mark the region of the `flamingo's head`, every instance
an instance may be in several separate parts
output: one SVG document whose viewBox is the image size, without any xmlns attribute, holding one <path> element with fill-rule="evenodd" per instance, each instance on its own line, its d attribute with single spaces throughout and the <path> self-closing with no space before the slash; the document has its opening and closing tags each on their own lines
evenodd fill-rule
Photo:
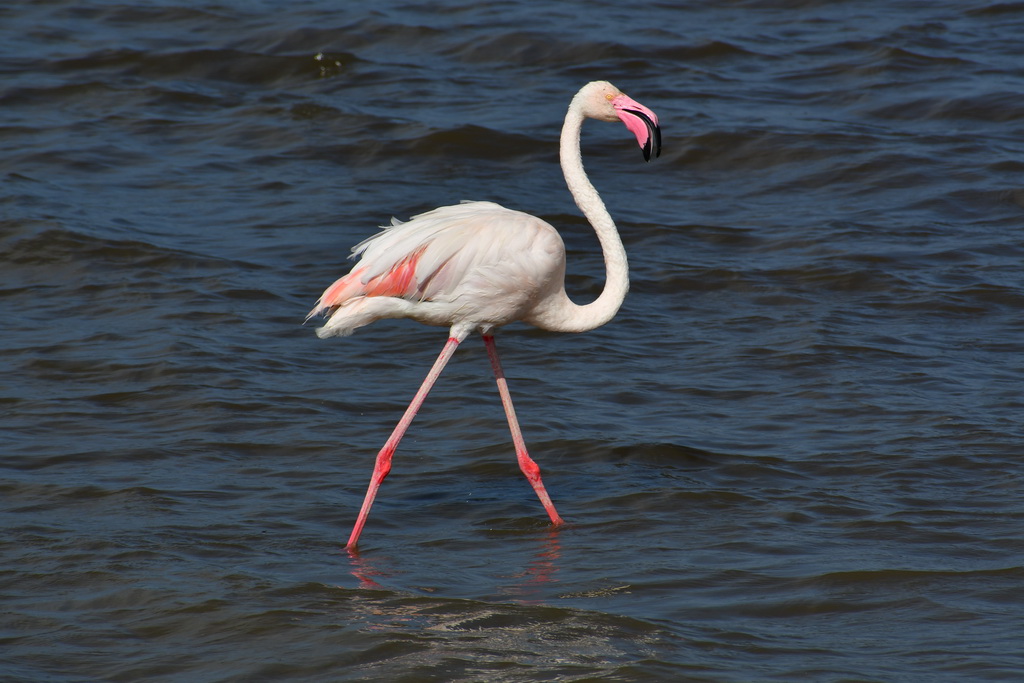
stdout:
<svg viewBox="0 0 1024 683">
<path fill-rule="evenodd" d="M 594 81 L 584 86 L 576 96 L 584 116 L 611 122 L 619 120 L 635 135 L 642 150 L 645 160 L 649 161 L 652 155 L 656 157 L 660 155 L 661 147 L 661 132 L 657 116 L 653 111 L 629 97 L 607 81 Z"/>
</svg>

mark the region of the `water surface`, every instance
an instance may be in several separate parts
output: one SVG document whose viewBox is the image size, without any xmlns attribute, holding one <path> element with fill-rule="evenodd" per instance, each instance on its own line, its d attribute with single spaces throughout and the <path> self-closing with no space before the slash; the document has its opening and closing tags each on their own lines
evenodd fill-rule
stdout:
<svg viewBox="0 0 1024 683">
<path fill-rule="evenodd" d="M 5 332 L 0 339 L 0 511 L 2 679 L 16 681 L 488 680 L 901 681 L 1019 680 L 1024 566 L 1021 501 L 1024 208 L 1024 74 L 1019 67 L 1024 8 L 1017 4 L 841 2 L 617 3 L 374 3 L 358 9 L 318 0 L 294 3 L 48 2 L 0 8 L 0 287 Z M 567 527 L 554 531 L 518 469 L 482 344 L 473 337 L 458 351 L 399 450 L 355 556 L 342 551 L 378 450 L 443 344 L 446 331 L 405 321 L 380 322 L 348 339 L 321 341 L 301 321 L 323 288 L 346 270 L 348 249 L 391 219 L 466 199 L 489 199 L 542 217 L 560 228 L 569 250 L 568 290 L 581 303 L 600 292 L 604 272 L 597 242 L 564 187 L 557 164 L 557 133 L 570 96 L 589 79 L 608 79 L 659 113 L 666 142 L 661 159 L 645 165 L 626 130 L 593 122 L 584 130 L 584 160 L 630 251 L 633 287 L 617 319 L 586 335 L 557 335 L 511 325 L 498 339 L 524 434 Z"/>
</svg>

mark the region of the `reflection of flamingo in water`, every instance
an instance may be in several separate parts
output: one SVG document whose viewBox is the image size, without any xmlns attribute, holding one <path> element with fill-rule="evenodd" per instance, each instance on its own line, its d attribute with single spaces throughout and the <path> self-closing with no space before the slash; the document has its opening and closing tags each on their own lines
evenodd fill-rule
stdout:
<svg viewBox="0 0 1024 683">
<path fill-rule="evenodd" d="M 570 192 L 596 232 L 604 253 L 607 278 L 604 290 L 594 302 L 581 306 L 571 302 L 564 289 L 565 252 L 561 237 L 551 225 L 535 217 L 488 202 L 473 202 L 439 208 L 388 228 L 352 249 L 359 260 L 350 273 L 329 286 L 310 315 L 327 314 L 328 320 L 316 333 L 321 337 L 350 335 L 355 329 L 385 318 L 411 318 L 424 323 L 450 327 L 449 339 L 399 423 L 377 457 L 369 488 L 347 546 L 354 549 L 380 484 L 390 471 L 393 453 L 446 363 L 469 333 L 479 331 L 483 336 L 510 428 L 520 466 L 556 526 L 563 523 L 543 486 L 539 468 L 527 453 L 495 346 L 493 331 L 506 324 L 520 320 L 550 331 L 583 332 L 603 325 L 615 316 L 629 287 L 626 254 L 616 228 L 601 199 L 584 172 L 580 152 L 580 132 L 584 118 L 623 122 L 638 140 L 646 160 L 660 154 L 661 138 L 656 114 L 604 81 L 588 83 L 573 98 L 563 125 L 560 144 L 561 165 Z"/>
<path fill-rule="evenodd" d="M 546 536 L 538 538 L 532 557 L 521 570 L 500 577 L 511 581 L 501 585 L 501 593 L 509 599 L 521 603 L 542 603 L 545 599 L 539 587 L 557 580 L 554 574 L 558 573 L 561 550 L 558 535 L 558 527 L 552 526 Z M 351 573 L 359 582 L 359 588 L 370 590 L 387 590 L 387 585 L 399 572 L 388 569 L 377 560 L 372 561 L 362 555 L 353 547 L 348 547 L 347 551 L 351 562 Z"/>
</svg>

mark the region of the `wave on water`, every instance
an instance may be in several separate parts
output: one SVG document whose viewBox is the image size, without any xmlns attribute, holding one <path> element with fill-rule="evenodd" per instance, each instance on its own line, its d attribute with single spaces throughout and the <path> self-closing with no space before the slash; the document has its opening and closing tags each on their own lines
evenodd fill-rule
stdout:
<svg viewBox="0 0 1024 683">
<path fill-rule="evenodd" d="M 15 680 L 581 680 L 1015 680 L 1020 674 L 1021 490 L 1024 147 L 1021 142 L 1020 4 L 767 2 L 670 4 L 384 3 L 120 3 L 53 1 L 0 8 L 0 301 L 0 509 L 6 614 L 2 676 Z M 525 440 L 567 525 L 554 530 L 520 469 L 482 342 L 472 337 L 460 347 L 399 447 L 356 554 L 342 549 L 380 449 L 446 339 L 445 329 L 383 320 L 345 340 L 320 341 L 302 319 L 324 287 L 349 269 L 348 250 L 386 223 L 465 199 L 496 201 L 556 225 L 567 247 L 567 290 L 580 304 L 599 296 L 606 272 L 599 243 L 566 189 L 558 164 L 558 135 L 570 96 L 591 79 L 608 79 L 659 113 L 665 153 L 648 165 L 621 126 L 587 123 L 583 159 L 629 251 L 632 289 L 614 322 L 584 335 L 558 335 L 511 324 L 498 341 Z"/>
</svg>

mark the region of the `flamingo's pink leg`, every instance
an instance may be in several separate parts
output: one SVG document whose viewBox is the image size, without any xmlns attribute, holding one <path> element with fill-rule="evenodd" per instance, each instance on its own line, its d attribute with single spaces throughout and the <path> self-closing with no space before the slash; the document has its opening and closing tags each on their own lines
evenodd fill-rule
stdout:
<svg viewBox="0 0 1024 683">
<path fill-rule="evenodd" d="M 507 416 L 520 468 L 534 489 L 547 512 L 554 526 L 563 524 L 563 520 L 558 514 L 541 480 L 540 468 L 528 454 L 515 413 L 508 389 L 507 382 L 500 363 L 495 344 L 494 337 L 490 335 L 484 335 L 483 337 L 497 383 L 503 406 Z"/>
<path fill-rule="evenodd" d="M 379 487 L 390 471 L 392 457 L 398 445 L 443 369 L 454 353 L 461 340 L 455 337 L 450 337 L 430 371 L 388 440 L 378 454 L 369 486 L 360 512 L 346 547 L 354 550 Z"/>
</svg>

